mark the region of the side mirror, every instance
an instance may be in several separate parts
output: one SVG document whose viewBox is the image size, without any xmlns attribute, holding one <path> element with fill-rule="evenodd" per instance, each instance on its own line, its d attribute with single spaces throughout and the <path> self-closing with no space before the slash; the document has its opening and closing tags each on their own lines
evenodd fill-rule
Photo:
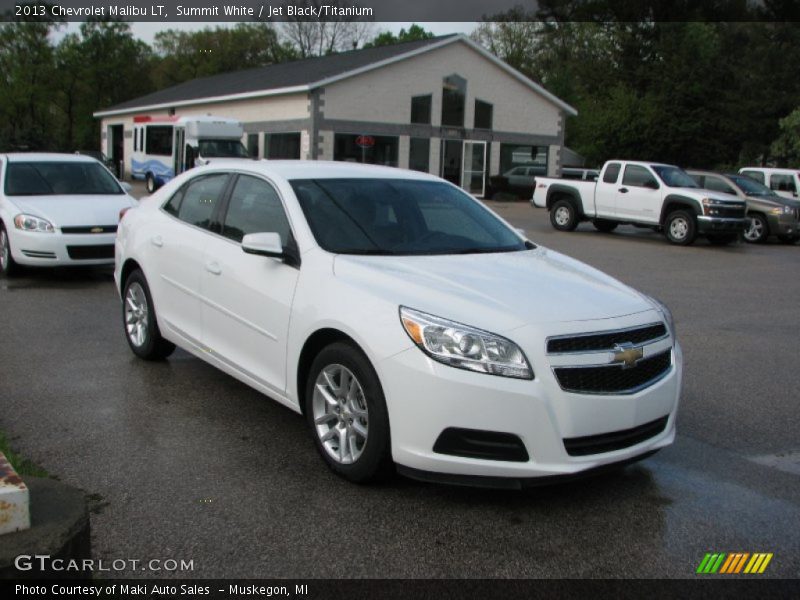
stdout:
<svg viewBox="0 0 800 600">
<path fill-rule="evenodd" d="M 127 182 L 119 182 L 121 187 L 126 194 L 130 194 L 131 193 L 133 188 L 131 184 Z"/>
<path fill-rule="evenodd" d="M 245 235 L 242 240 L 241 245 L 243 252 L 250 254 L 281 259 L 288 265 L 298 267 L 300 264 L 300 258 L 295 245 L 291 239 L 285 248 L 281 242 L 279 234 L 274 232 L 259 232 Z"/>
<path fill-rule="evenodd" d="M 655 190 L 659 189 L 660 185 L 656 181 L 651 179 L 644 182 L 644 187 Z"/>
</svg>

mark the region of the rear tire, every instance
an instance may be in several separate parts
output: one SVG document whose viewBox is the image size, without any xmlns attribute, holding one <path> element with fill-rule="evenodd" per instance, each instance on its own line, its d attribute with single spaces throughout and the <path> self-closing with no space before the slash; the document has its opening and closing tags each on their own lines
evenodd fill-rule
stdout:
<svg viewBox="0 0 800 600">
<path fill-rule="evenodd" d="M 594 219 L 593 223 L 595 227 L 598 231 L 607 233 L 612 231 L 616 229 L 619 223 L 613 221 L 602 219 Z"/>
<path fill-rule="evenodd" d="M 162 337 L 157 323 L 157 319 L 152 299 L 147 282 L 141 270 L 137 269 L 129 275 L 124 285 L 122 315 L 124 331 L 129 345 L 135 355 L 145 360 L 163 360 L 174 352 L 176 346 Z"/>
<path fill-rule="evenodd" d="M 686 246 L 690 245 L 695 241 L 697 234 L 697 229 L 696 220 L 694 215 L 685 210 L 677 210 L 670 213 L 667 217 L 664 226 L 665 236 L 670 243 L 677 245 Z"/>
<path fill-rule="evenodd" d="M 551 208 L 550 213 L 550 218 L 551 224 L 556 230 L 563 231 L 574 231 L 578 224 L 578 218 L 577 211 L 573 203 L 567 200 L 562 199 L 555 202 Z"/>
<path fill-rule="evenodd" d="M 765 243 L 769 235 L 769 228 L 767 220 L 764 216 L 758 213 L 755 213 L 747 215 L 748 223 L 744 233 L 744 237 L 747 242 L 754 243 Z"/>
<path fill-rule="evenodd" d="M 313 361 L 305 387 L 305 412 L 317 449 L 328 467 L 338 475 L 352 482 L 363 483 L 387 478 L 392 472 L 389 419 L 384 396 L 378 377 L 368 359 L 359 349 L 348 343 L 336 342 L 323 349 Z"/>
<path fill-rule="evenodd" d="M 18 276 L 21 272 L 22 268 L 14 259 L 11 251 L 10 240 L 7 232 L 3 223 L 0 223 L 0 275 L 10 278 Z"/>
</svg>

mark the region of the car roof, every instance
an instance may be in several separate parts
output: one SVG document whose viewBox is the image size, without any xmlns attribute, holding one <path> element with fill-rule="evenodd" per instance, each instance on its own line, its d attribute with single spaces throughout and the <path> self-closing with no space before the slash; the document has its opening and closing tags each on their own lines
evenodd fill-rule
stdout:
<svg viewBox="0 0 800 600">
<path fill-rule="evenodd" d="M 411 179 L 425 181 L 441 181 L 438 177 L 423 172 L 383 166 L 335 161 L 227 159 L 217 160 L 211 159 L 208 165 L 198 168 L 198 170 L 234 170 L 239 169 L 258 172 L 268 175 L 274 175 L 288 180 L 299 179 L 359 178 L 384 178 Z"/>
<path fill-rule="evenodd" d="M 65 153 L 7 153 L 5 156 L 10 163 L 17 162 L 87 162 L 91 163 L 98 162 L 95 158 L 85 155 Z"/>
</svg>

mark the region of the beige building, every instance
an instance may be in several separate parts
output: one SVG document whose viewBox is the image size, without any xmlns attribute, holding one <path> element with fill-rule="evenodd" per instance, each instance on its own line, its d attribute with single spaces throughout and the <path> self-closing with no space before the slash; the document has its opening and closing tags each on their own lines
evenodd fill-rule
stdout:
<svg viewBox="0 0 800 600">
<path fill-rule="evenodd" d="M 244 125 L 244 143 L 252 155 L 267 159 L 294 158 L 356 161 L 415 169 L 437 174 L 478 195 L 484 195 L 489 177 L 525 164 L 555 176 L 560 170 L 566 116 L 576 115 L 576 110 L 463 35 L 453 35 L 273 65 L 193 80 L 94 113 L 102 122 L 102 146 L 105 153 L 123 164 L 126 175 L 132 171 L 134 117 L 158 119 L 169 116 L 211 115 L 239 119 Z"/>
</svg>

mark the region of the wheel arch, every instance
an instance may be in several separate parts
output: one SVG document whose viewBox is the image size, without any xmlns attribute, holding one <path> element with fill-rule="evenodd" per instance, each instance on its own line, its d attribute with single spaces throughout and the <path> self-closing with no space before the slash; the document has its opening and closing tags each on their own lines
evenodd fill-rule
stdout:
<svg viewBox="0 0 800 600">
<path fill-rule="evenodd" d="M 659 221 L 659 223 L 663 226 L 668 215 L 675 210 L 684 209 L 689 210 L 693 215 L 697 216 L 701 214 L 701 211 L 697 202 L 687 197 L 673 194 L 665 197 Z"/>
<path fill-rule="evenodd" d="M 120 287 L 120 294 L 124 294 L 125 285 L 130 274 L 134 271 L 138 269 L 144 271 L 136 260 L 128 257 L 124 263 L 120 272 L 120 279 L 119 283 Z"/>
<path fill-rule="evenodd" d="M 369 358 L 367 354 L 358 342 L 352 337 L 340 329 L 332 327 L 324 327 L 313 332 L 306 340 L 299 354 L 296 372 L 297 397 L 301 413 L 305 416 L 305 394 L 306 382 L 313 362 L 316 357 L 325 347 L 337 342 L 349 343 Z"/>
<path fill-rule="evenodd" d="M 577 215 L 579 219 L 583 219 L 585 215 L 581 199 L 579 193 L 572 187 L 563 185 L 555 184 L 548 189 L 546 203 L 546 209 L 549 211 L 556 202 L 563 199 L 571 203 L 575 209 Z"/>
</svg>

